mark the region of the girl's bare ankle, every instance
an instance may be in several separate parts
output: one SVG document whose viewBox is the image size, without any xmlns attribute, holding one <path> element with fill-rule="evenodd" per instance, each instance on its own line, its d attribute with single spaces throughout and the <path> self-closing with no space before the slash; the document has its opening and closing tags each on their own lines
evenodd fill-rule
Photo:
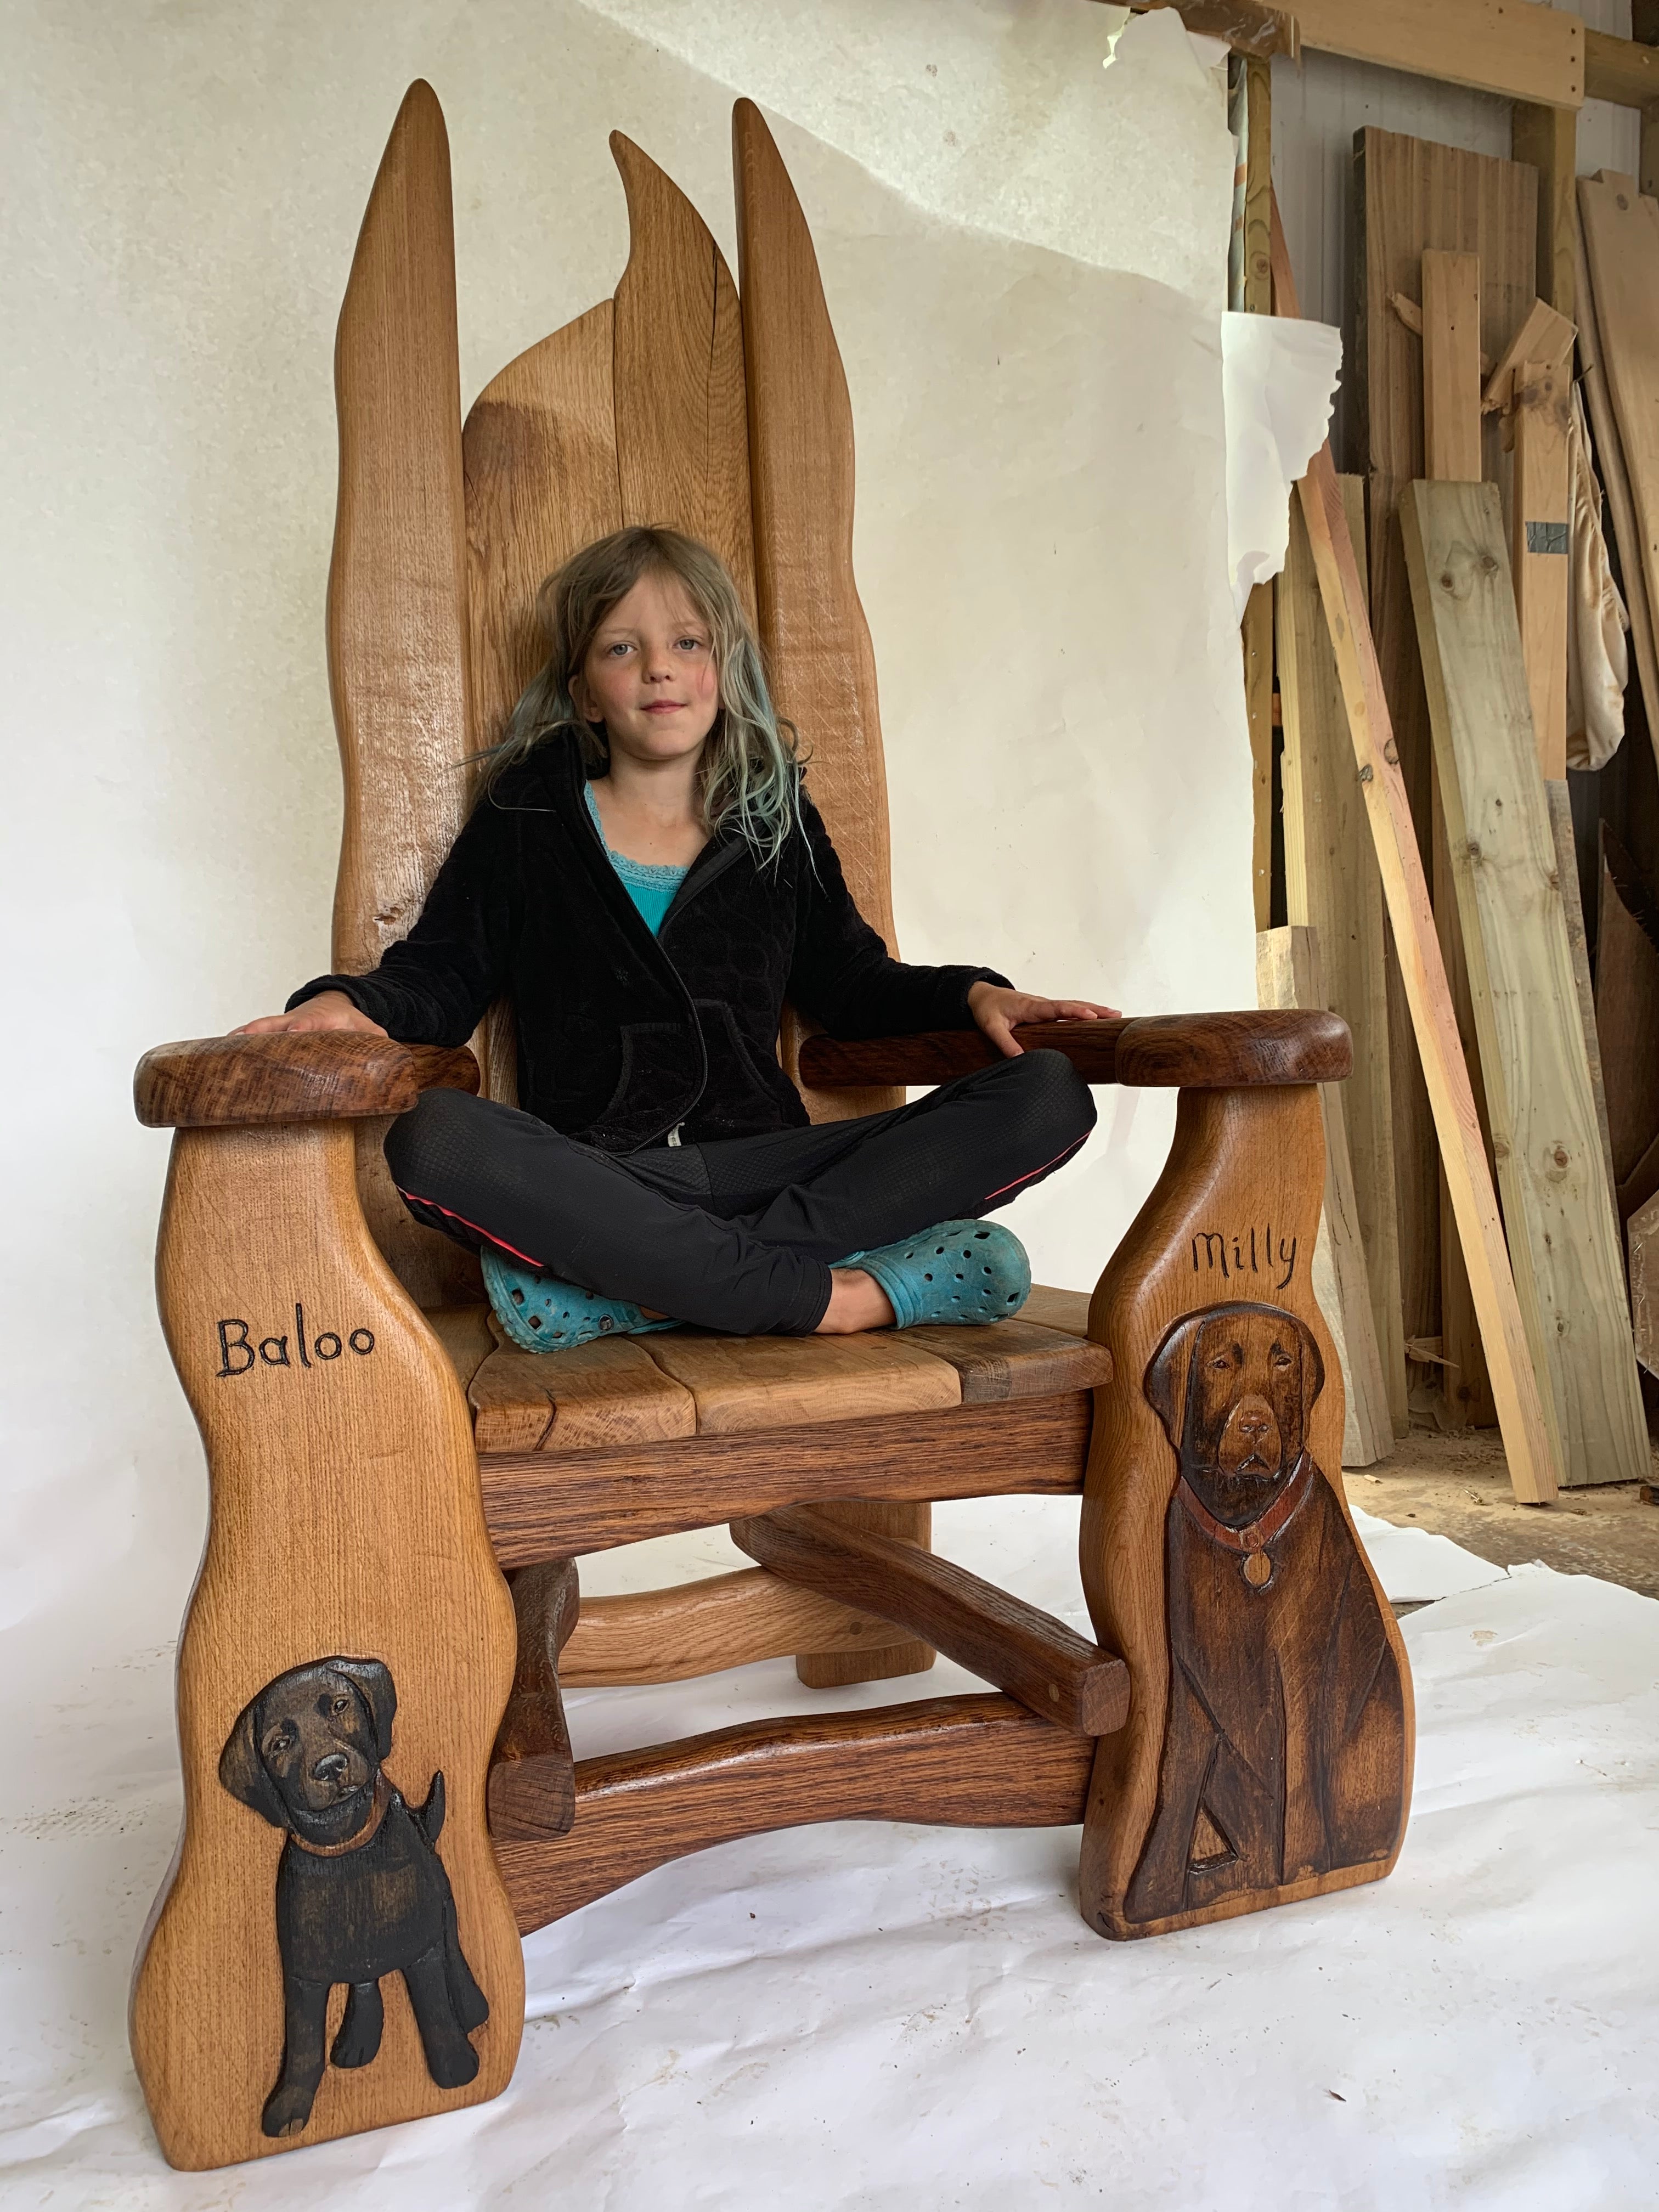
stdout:
<svg viewBox="0 0 1659 2212">
<path fill-rule="evenodd" d="M 830 1301 L 815 1334 L 858 1334 L 893 1325 L 893 1309 L 875 1279 L 860 1269 L 834 1269 L 831 1277 Z"/>
</svg>

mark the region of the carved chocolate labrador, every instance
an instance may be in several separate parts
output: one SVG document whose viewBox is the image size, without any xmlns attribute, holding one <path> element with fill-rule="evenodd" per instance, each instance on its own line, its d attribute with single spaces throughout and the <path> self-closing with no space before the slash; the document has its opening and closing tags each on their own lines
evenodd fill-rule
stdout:
<svg viewBox="0 0 1659 2212">
<path fill-rule="evenodd" d="M 276 1920 L 284 1988 L 285 2037 L 280 2074 L 263 2110 L 262 2131 L 274 2137 L 304 2129 L 324 2070 L 327 2004 L 333 1984 L 349 1984 L 346 2009 L 328 2057 L 338 2068 L 366 2067 L 379 2053 L 384 2017 L 379 1982 L 390 1972 L 403 1974 L 431 2078 L 441 2087 L 460 2087 L 476 2077 L 479 2062 L 468 2037 L 489 2018 L 489 2006 L 463 1955 L 449 1877 L 434 1849 L 445 1815 L 443 1775 L 435 1773 L 425 1803 L 411 1809 L 382 1770 L 390 1750 L 396 1693 L 391 1672 L 381 1662 L 333 1656 L 289 1671 L 269 1682 L 240 1714 L 220 1756 L 222 1786 L 287 1834 L 276 1871 Z"/>
<path fill-rule="evenodd" d="M 1213 1306 L 1179 1321 L 1160 1343 L 1144 1383 L 1178 1457 L 1180 1473 L 1165 1518 L 1170 1698 L 1155 1816 L 1126 1899 L 1129 1917 L 1146 1922 L 1201 1908 L 1236 1891 L 1265 1889 L 1388 1856 L 1400 1830 L 1405 1785 L 1404 1692 L 1377 1600 L 1341 1505 L 1308 1449 L 1309 1417 L 1325 1379 L 1318 1345 L 1300 1319 L 1272 1305 L 1244 1303 Z"/>
</svg>

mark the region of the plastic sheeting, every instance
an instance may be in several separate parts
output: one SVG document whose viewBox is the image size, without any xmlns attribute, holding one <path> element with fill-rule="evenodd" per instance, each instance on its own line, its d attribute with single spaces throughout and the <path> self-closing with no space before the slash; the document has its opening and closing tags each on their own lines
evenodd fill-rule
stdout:
<svg viewBox="0 0 1659 2212">
<path fill-rule="evenodd" d="M 1659 1899 L 1651 1875 L 1659 1800 L 1659 1604 L 1595 1580 L 1487 1568 L 1456 1547 L 1364 1519 L 1393 1594 L 1495 1577 L 1407 1618 L 1419 1717 L 1417 1795 L 1403 1856 L 1389 1881 L 1313 1903 L 1128 1947 L 1103 1943 L 1075 1916 L 1076 1831 L 954 1831 L 847 1823 L 750 1839 L 663 1869 L 528 1941 L 531 2018 L 514 2084 L 494 2105 L 211 2175 L 170 2174 L 149 2136 L 120 2033 L 121 1996 L 137 1931 L 177 1825 L 167 1654 L 145 1652 L 30 1717 L 56 1772 L 58 1810 L 8 1825 L 0 1841 L 4 1992 L 0 2007 L 0 2203 L 58 2211 L 404 2212 L 525 2205 L 665 2212 L 699 2206 L 923 2209 L 1109 2203 L 1118 2212 L 1345 2207 L 1345 2212 L 1610 2212 L 1652 2203 L 1659 2113 L 1654 2085 Z M 822 1706 L 783 1661 L 665 1689 L 578 1693 L 569 1702 L 580 1753 L 774 1711 Z M 1030 1498 L 938 1509 L 940 1548 L 1080 1622 L 1073 1503 Z M 722 1540 L 709 1536 L 594 1562 L 590 1585 L 723 1567 Z M 929 1676 L 839 1694 L 850 1705 L 971 1686 L 943 1662 Z"/>
</svg>

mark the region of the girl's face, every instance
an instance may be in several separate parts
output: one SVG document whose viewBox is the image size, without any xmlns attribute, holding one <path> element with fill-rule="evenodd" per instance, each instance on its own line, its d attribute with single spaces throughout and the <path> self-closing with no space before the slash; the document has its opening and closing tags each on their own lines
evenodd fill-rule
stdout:
<svg viewBox="0 0 1659 2212">
<path fill-rule="evenodd" d="M 673 574 L 652 572 L 643 576 L 604 619 L 571 685 L 574 702 L 586 720 L 603 720 L 612 750 L 646 763 L 679 760 L 700 752 L 720 707 L 709 626 L 696 611 L 684 586 Z"/>
</svg>

